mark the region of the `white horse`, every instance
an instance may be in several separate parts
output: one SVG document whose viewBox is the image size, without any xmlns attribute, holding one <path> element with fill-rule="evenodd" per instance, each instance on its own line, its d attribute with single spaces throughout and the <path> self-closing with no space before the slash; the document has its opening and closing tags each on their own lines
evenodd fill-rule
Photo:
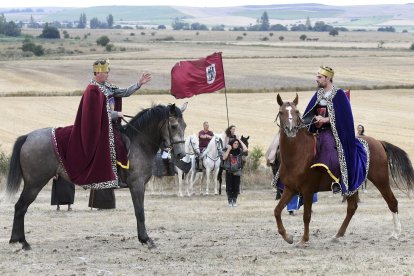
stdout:
<svg viewBox="0 0 414 276">
<path fill-rule="evenodd" d="M 201 179 L 200 190 L 200 195 L 201 193 L 203 180 L 206 178 L 206 187 L 205 194 L 208 195 L 210 183 L 214 180 L 214 191 L 215 195 L 218 195 L 218 190 L 219 184 L 217 178 L 223 153 L 223 143 L 222 134 L 214 134 L 213 138 L 210 141 L 206 148 L 200 156 L 199 158 L 202 159 L 203 170 Z M 190 184 L 190 190 L 192 190 L 194 184 L 198 178 L 197 175 L 197 171 L 195 161 L 196 160 L 192 160 L 192 165 L 191 170 L 189 173 L 188 180 Z"/>
<path fill-rule="evenodd" d="M 184 172 L 178 167 L 174 165 L 176 175 L 172 176 L 162 176 L 164 177 L 154 176 L 152 177 L 152 181 L 149 182 L 150 194 L 151 195 L 155 194 L 154 190 L 161 194 L 165 194 L 163 187 L 167 184 L 173 181 L 176 186 L 178 183 L 178 196 L 184 196 L 183 191 L 183 184 L 188 184 L 190 175 L 189 172 L 183 179 Z M 186 155 L 180 160 L 186 163 L 190 163 L 192 167 L 196 156 L 200 155 L 199 142 L 197 136 L 193 134 L 189 136 L 185 140 L 185 151 Z M 185 185 L 187 186 L 186 190 L 186 194 L 191 197 L 192 191 L 189 185 Z"/>
<path fill-rule="evenodd" d="M 200 156 L 199 142 L 198 137 L 194 134 L 192 134 L 185 139 L 185 150 L 186 156 L 181 159 L 182 161 L 187 163 L 191 163 L 191 168 L 189 172 L 185 175 L 185 178 L 183 182 L 183 171 L 181 170 L 177 167 L 175 168 L 179 171 L 178 175 L 179 181 L 179 188 L 178 195 L 182 197 L 183 195 L 182 188 L 183 190 L 183 183 L 187 184 L 186 187 L 186 192 L 187 196 L 191 196 L 193 193 L 193 186 L 191 180 L 194 171 L 193 168 L 195 168 L 195 164 L 196 156 Z"/>
</svg>

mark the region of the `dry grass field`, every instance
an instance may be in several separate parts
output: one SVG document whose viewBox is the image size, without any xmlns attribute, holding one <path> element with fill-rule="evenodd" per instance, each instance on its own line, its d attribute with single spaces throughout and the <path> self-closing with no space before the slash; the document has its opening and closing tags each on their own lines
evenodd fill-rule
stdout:
<svg viewBox="0 0 414 276">
<path fill-rule="evenodd" d="M 203 57 L 215 51 L 223 51 L 226 79 L 230 124 L 236 124 L 238 134 L 250 135 L 250 147 L 259 146 L 265 151 L 277 129 L 274 121 L 278 109 L 276 96 L 279 90 L 284 100 L 293 100 L 298 89 L 299 109 L 303 111 L 312 94 L 315 72 L 320 64 L 329 64 L 336 70 L 335 85 L 345 88 L 352 87 L 351 100 L 355 122 L 365 125 L 366 134 L 402 147 L 414 161 L 414 124 L 413 118 L 414 91 L 412 87 L 414 56 L 408 48 L 414 40 L 413 33 L 341 33 L 337 38 L 321 33 L 309 33 L 308 37 L 319 37 L 319 42 L 299 41 L 300 33 L 277 33 L 267 42 L 260 41 L 267 33 L 248 33 L 240 42 L 235 39 L 243 33 L 231 32 L 186 32 L 156 31 L 153 37 L 148 29 L 143 36 L 140 30 L 109 30 L 92 33 L 86 40 L 82 37 L 91 30 L 68 30 L 72 37 L 79 36 L 80 40 L 37 41 L 52 53 L 42 57 L 24 58 L 17 53 L 22 41 L 8 41 L 0 44 L 0 102 L 3 120 L 0 124 L 0 149 L 9 155 L 16 137 L 41 127 L 72 125 L 81 96 L 58 96 L 82 91 L 91 77 L 91 64 L 96 58 L 107 57 L 111 59 L 111 80 L 121 87 L 134 82 L 141 71 L 153 73 L 153 81 L 136 95 L 124 100 L 124 113 L 131 115 L 154 104 L 190 103 L 184 114 L 188 134 L 197 133 L 206 119 L 214 132 L 223 132 L 227 124 L 224 92 L 206 94 L 179 101 L 168 94 L 171 68 L 179 60 Z M 0 201 L 0 271 L 2 275 L 214 275 L 222 274 L 237 275 L 409 275 L 413 274 L 414 224 L 413 201 L 397 191 L 403 232 L 399 241 L 387 240 L 392 228 L 392 217 L 379 193 L 370 185 L 368 194 L 362 194 L 362 203 L 348 230 L 347 236 L 339 244 L 330 242 L 345 214 L 346 208 L 339 197 L 329 197 L 329 193 L 320 194 L 319 202 L 314 208 L 311 226 L 311 242 L 307 248 L 296 248 L 285 243 L 277 233 L 273 216 L 274 196 L 271 187 L 245 187 L 238 208 L 227 208 L 225 196 L 197 196 L 190 198 L 175 197 L 176 188 L 167 188 L 167 196 L 146 196 L 146 221 L 149 234 L 159 247 L 151 251 L 138 244 L 131 200 L 128 191 L 117 191 L 117 209 L 109 211 L 90 211 L 87 206 L 89 192 L 78 188 L 73 212 L 57 212 L 50 205 L 50 189 L 48 185 L 29 209 L 26 219 L 27 238 L 34 248 L 29 253 L 8 245 L 13 217 L 13 202 Z M 285 225 L 298 242 L 303 229 L 301 211 L 297 217 L 283 216 Z M 107 34 L 118 50 L 106 52 L 95 45 L 96 37 Z M 52 54 L 59 46 L 75 53 Z M 173 35 L 176 41 L 162 42 L 153 40 Z M 382 50 L 376 46 L 379 40 L 385 41 Z M 280 34 L 286 38 L 282 43 L 278 39 Z M 5 52 L 16 53 L 7 57 Z M 396 89 L 399 85 L 409 89 Z M 165 92 L 156 95 L 148 92 Z"/>
</svg>

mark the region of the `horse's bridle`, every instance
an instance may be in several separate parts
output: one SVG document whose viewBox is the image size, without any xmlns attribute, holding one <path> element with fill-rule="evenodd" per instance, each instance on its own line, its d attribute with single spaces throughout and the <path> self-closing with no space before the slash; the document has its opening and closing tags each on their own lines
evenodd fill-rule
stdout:
<svg viewBox="0 0 414 276">
<path fill-rule="evenodd" d="M 199 148 L 195 148 L 192 140 L 192 136 L 189 137 L 189 142 L 193 151 L 193 153 L 185 153 L 189 155 L 194 155 L 198 157 L 201 154 L 197 153 L 200 152 L 200 149 Z M 197 151 L 198 149 L 198 152 Z"/>
<path fill-rule="evenodd" d="M 177 141 L 173 141 L 171 133 L 171 129 L 170 122 L 169 120 L 171 116 L 169 116 L 163 123 L 160 127 L 159 129 L 161 130 L 163 128 L 167 121 L 168 121 L 168 126 L 167 126 L 169 137 L 170 146 L 172 151 L 173 151 L 173 145 L 178 144 L 185 143 L 185 141 L 183 140 Z M 140 134 L 144 134 L 142 132 L 137 129 L 127 121 L 123 118 L 121 118 L 124 122 L 130 126 L 135 131 Z M 125 115 L 123 117 L 134 118 L 133 116 Z M 151 143 L 155 145 L 155 143 L 151 141 L 148 141 Z M 164 144 L 164 148 L 167 148 L 166 144 L 165 146 Z M 157 146 L 159 146 L 158 144 Z"/>
<path fill-rule="evenodd" d="M 215 158 L 210 157 L 207 152 L 206 156 L 211 160 L 214 161 L 216 161 L 223 156 L 223 152 L 222 148 L 223 150 L 222 139 L 217 137 L 216 137 L 214 138 L 215 140 L 216 147 L 218 154 L 219 155 Z"/>
<path fill-rule="evenodd" d="M 316 123 L 316 120 L 315 122 L 313 117 L 311 121 L 309 124 L 307 124 L 305 123 L 300 115 L 298 116 L 297 117 L 297 122 L 295 126 L 291 129 L 297 131 L 303 128 L 307 128 L 308 130 L 309 126 L 310 126 Z M 287 135 L 285 125 L 286 127 L 287 123 L 281 121 L 281 125 L 279 125 L 278 120 L 280 113 L 278 113 L 274 121 L 279 128 L 283 129 L 283 130 Z"/>
<path fill-rule="evenodd" d="M 171 132 L 171 128 L 170 121 L 169 119 L 173 116 L 169 116 L 164 122 L 161 126 L 160 129 L 162 129 L 166 122 L 168 122 L 168 126 L 167 126 L 169 137 L 169 142 L 170 142 L 169 146 L 171 147 L 171 151 L 174 152 L 174 148 L 173 146 L 177 144 L 185 143 L 185 140 L 173 141 L 173 140 Z"/>
</svg>

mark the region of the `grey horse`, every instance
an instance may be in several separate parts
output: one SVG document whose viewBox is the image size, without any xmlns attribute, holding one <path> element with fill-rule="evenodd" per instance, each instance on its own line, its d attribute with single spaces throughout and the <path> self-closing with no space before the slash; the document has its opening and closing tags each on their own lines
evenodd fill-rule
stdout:
<svg viewBox="0 0 414 276">
<path fill-rule="evenodd" d="M 141 243 L 146 245 L 150 248 L 155 247 L 153 240 L 148 236 L 145 225 L 144 202 L 145 185 L 151 177 L 153 161 L 157 151 L 161 145 L 172 148 L 173 156 L 177 158 L 185 157 L 184 140 L 184 133 L 186 126 L 182 114 L 186 108 L 186 103 L 179 109 L 174 104 L 166 106 L 158 105 L 141 111 L 125 126 L 120 131 L 130 139 L 129 151 L 130 169 L 123 172 L 132 197 L 137 223 L 138 238 Z M 15 211 L 10 243 L 20 242 L 24 250 L 32 249 L 25 238 L 24 223 L 24 218 L 30 204 L 34 201 L 41 190 L 53 176 L 57 174 L 69 180 L 68 176 L 57 159 L 51 140 L 51 128 L 45 128 L 36 130 L 26 135 L 18 137 L 15 143 L 10 161 L 10 165 L 7 182 L 6 192 L 9 196 L 18 192 L 22 179 L 24 180 L 24 186 L 19 199 L 15 205 Z"/>
</svg>

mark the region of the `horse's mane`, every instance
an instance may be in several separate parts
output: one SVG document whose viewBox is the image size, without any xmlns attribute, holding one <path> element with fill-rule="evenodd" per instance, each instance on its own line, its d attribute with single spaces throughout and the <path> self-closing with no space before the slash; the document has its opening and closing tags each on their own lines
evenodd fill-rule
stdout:
<svg viewBox="0 0 414 276">
<path fill-rule="evenodd" d="M 160 105 L 154 105 L 150 108 L 142 109 L 135 117 L 131 119 L 127 125 L 123 127 L 123 131 L 128 137 L 132 137 L 139 134 L 136 130 L 141 130 L 157 127 L 160 122 L 167 119 L 169 117 L 170 105 L 167 106 L 159 104 Z M 180 109 L 176 107 L 175 109 L 177 117 L 182 118 L 182 113 Z"/>
</svg>

